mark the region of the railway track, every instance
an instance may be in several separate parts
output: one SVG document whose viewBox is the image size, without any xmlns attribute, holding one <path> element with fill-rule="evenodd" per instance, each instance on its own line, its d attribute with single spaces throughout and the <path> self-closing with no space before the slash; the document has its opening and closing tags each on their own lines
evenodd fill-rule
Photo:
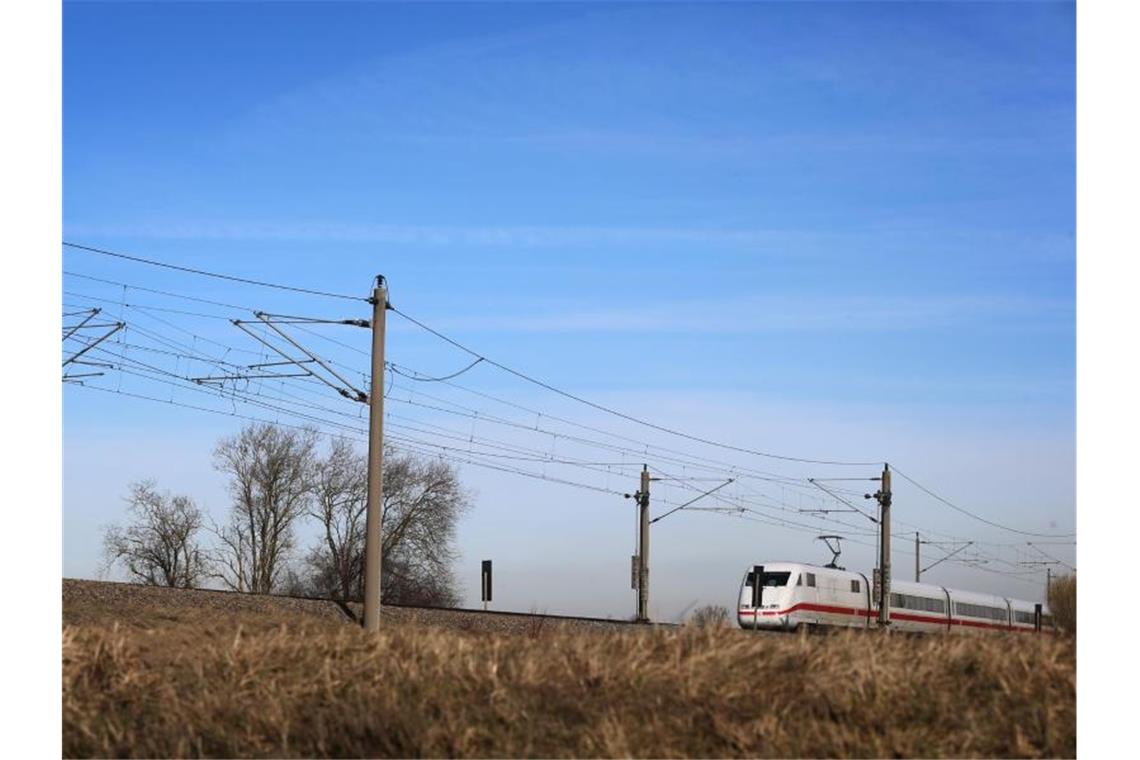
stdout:
<svg viewBox="0 0 1140 760">
<path fill-rule="evenodd" d="M 358 623 L 363 610 L 360 603 L 298 595 L 261 595 L 215 589 L 177 589 L 124 583 L 75 579 L 63 579 L 63 621 L 65 625 L 120 624 L 143 626 L 167 624 L 180 620 L 239 620 L 244 624 L 256 623 L 259 617 L 273 625 L 313 621 Z M 382 609 L 382 621 L 397 623 L 417 623 L 465 630 L 533 633 L 547 627 L 583 629 L 643 629 L 647 627 L 676 628 L 674 623 L 656 623 L 649 626 L 619 619 L 554 614 L 536 611 L 525 612 L 408 605 L 386 603 Z"/>
</svg>

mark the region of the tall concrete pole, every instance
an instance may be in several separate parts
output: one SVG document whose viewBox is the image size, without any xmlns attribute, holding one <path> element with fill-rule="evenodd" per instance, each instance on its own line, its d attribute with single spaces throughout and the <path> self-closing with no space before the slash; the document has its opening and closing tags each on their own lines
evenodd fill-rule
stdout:
<svg viewBox="0 0 1140 760">
<path fill-rule="evenodd" d="M 371 301 L 373 305 L 371 381 L 369 396 L 370 413 L 369 419 L 368 474 L 367 492 L 364 627 L 369 632 L 378 632 L 380 624 L 381 589 L 381 556 L 383 473 L 383 423 L 385 320 L 388 303 L 386 283 L 382 276 L 378 276 Z"/>
<path fill-rule="evenodd" d="M 643 623 L 649 623 L 648 609 L 649 587 L 649 502 L 650 498 L 649 491 L 650 478 L 647 465 L 643 465 L 640 488 L 638 496 L 640 522 L 638 580 L 638 600 L 637 621 Z"/>
<path fill-rule="evenodd" d="M 915 581 L 916 583 L 920 582 L 920 577 L 921 573 L 920 566 L 920 539 L 919 534 L 916 530 L 915 537 Z"/>
<path fill-rule="evenodd" d="M 880 491 L 878 495 L 881 508 L 880 533 L 881 554 L 880 571 L 881 578 L 878 622 L 881 627 L 886 628 L 889 624 L 889 614 L 891 567 L 890 538 L 891 475 L 888 464 L 884 464 Z"/>
<path fill-rule="evenodd" d="M 1046 603 L 1049 603 L 1050 599 L 1051 587 L 1051 567 L 1047 567 L 1047 573 L 1046 596 Z"/>
</svg>

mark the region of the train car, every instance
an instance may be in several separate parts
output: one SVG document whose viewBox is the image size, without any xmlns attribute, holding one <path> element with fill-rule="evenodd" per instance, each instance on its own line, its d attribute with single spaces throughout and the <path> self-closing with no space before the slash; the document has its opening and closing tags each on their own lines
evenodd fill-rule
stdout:
<svg viewBox="0 0 1140 760">
<path fill-rule="evenodd" d="M 859 572 L 792 562 L 771 562 L 749 568 L 742 581 L 738 598 L 738 623 L 743 629 L 794 630 L 817 628 L 867 628 L 877 624 L 878 607 L 867 577 Z M 1052 632 L 1052 617 L 1043 604 L 1041 620 L 1037 620 L 1038 605 L 1030 602 L 974 592 L 951 589 L 932 584 L 897 581 L 891 583 L 889 619 L 894 630 L 927 633 L 972 633 L 1002 631 Z"/>
<path fill-rule="evenodd" d="M 955 590 L 949 590 L 952 606 L 952 625 L 955 632 L 972 633 L 995 631 L 1011 631 L 1010 603 L 1008 599 L 995 595 Z"/>
<path fill-rule="evenodd" d="M 1021 632 L 1027 632 L 1031 633 L 1037 631 L 1037 623 L 1035 605 L 1026 601 L 1010 599 L 1011 617 L 1011 630 Z M 1048 613 L 1043 610 L 1041 623 L 1043 628 Z"/>
<path fill-rule="evenodd" d="M 897 630 L 930 633 L 950 631 L 952 622 L 951 597 L 947 589 L 937 585 L 898 581 L 891 582 L 890 607 L 889 618 L 893 627 Z"/>
<path fill-rule="evenodd" d="M 789 562 L 772 562 L 750 568 L 741 585 L 738 609 L 738 624 L 745 628 L 787 630 L 818 626 L 867 627 L 871 600 L 870 583 L 861 573 Z"/>
</svg>

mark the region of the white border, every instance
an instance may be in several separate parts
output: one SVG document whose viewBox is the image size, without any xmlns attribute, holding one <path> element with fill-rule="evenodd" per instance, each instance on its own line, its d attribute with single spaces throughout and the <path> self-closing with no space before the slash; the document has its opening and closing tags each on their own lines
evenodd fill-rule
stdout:
<svg viewBox="0 0 1140 760">
<path fill-rule="evenodd" d="M 1137 288 L 1140 283 L 1135 225 L 1140 209 L 1135 185 L 1140 167 L 1136 145 L 1140 132 L 1140 121 L 1136 116 L 1137 29 L 1140 24 L 1140 6 L 1134 2 L 1097 2 L 1082 0 L 1077 4 L 1078 106 L 1077 431 L 1078 551 L 1080 616 L 1078 646 L 1078 747 L 1087 757 L 1112 756 L 1131 743 L 1133 691 L 1137 673 L 1133 642 L 1137 617 L 1134 605 L 1119 603 L 1131 598 L 1138 532 L 1137 498 L 1129 480 L 1137 473 L 1138 466 L 1137 359 Z"/>
<path fill-rule="evenodd" d="M 1081 751 L 1092 756 L 1113 755 L 1130 728 L 1131 695 L 1116 693 L 1137 683 L 1131 641 L 1135 620 L 1097 614 L 1115 600 L 1130 598 L 1137 530 L 1136 495 L 1131 483 L 1140 458 L 1136 360 L 1138 343 L 1136 309 L 1140 277 L 1135 219 L 1140 213 L 1136 182 L 1140 172 L 1136 143 L 1140 130 L 1135 101 L 1140 4 L 1081 0 L 1078 6 L 1078 510 L 1081 606 L 1079 735 Z M 48 0 L 8 1 L 0 17 L 0 63 L 8 108 L 2 140 L 6 283 L 3 316 L 8 363 L 5 374 L 8 440 L 4 569 L 7 667 L 4 692 L 5 746 L 7 756 L 60 756 L 60 711 L 61 409 L 55 337 L 59 322 L 61 186 L 61 4 Z"/>
<path fill-rule="evenodd" d="M 3 583 L 5 673 L 3 697 L 3 755 L 11 757 L 61 756 L 61 725 L 62 413 L 57 349 L 60 323 L 60 250 L 62 151 L 61 102 L 61 4 L 42 0 L 9 1 L 0 5 L 0 68 L 6 109 L 0 140 L 2 202 L 4 225 L 4 343 L 5 457 Z"/>
</svg>

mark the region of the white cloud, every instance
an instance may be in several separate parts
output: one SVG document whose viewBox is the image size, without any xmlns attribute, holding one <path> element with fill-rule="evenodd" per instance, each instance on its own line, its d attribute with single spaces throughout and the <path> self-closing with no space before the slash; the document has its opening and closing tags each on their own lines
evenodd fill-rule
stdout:
<svg viewBox="0 0 1140 760">
<path fill-rule="evenodd" d="M 452 330 L 538 333 L 597 332 L 747 333 L 777 331 L 896 331 L 931 329 L 967 324 L 983 327 L 1033 329 L 1070 329 L 1075 313 L 1071 301 L 1010 297 L 960 296 L 915 298 L 856 296 L 834 296 L 830 297 L 779 295 L 759 298 L 699 300 L 650 307 L 575 311 L 546 308 L 527 313 L 452 315 L 435 319 L 439 329 Z"/>
</svg>

